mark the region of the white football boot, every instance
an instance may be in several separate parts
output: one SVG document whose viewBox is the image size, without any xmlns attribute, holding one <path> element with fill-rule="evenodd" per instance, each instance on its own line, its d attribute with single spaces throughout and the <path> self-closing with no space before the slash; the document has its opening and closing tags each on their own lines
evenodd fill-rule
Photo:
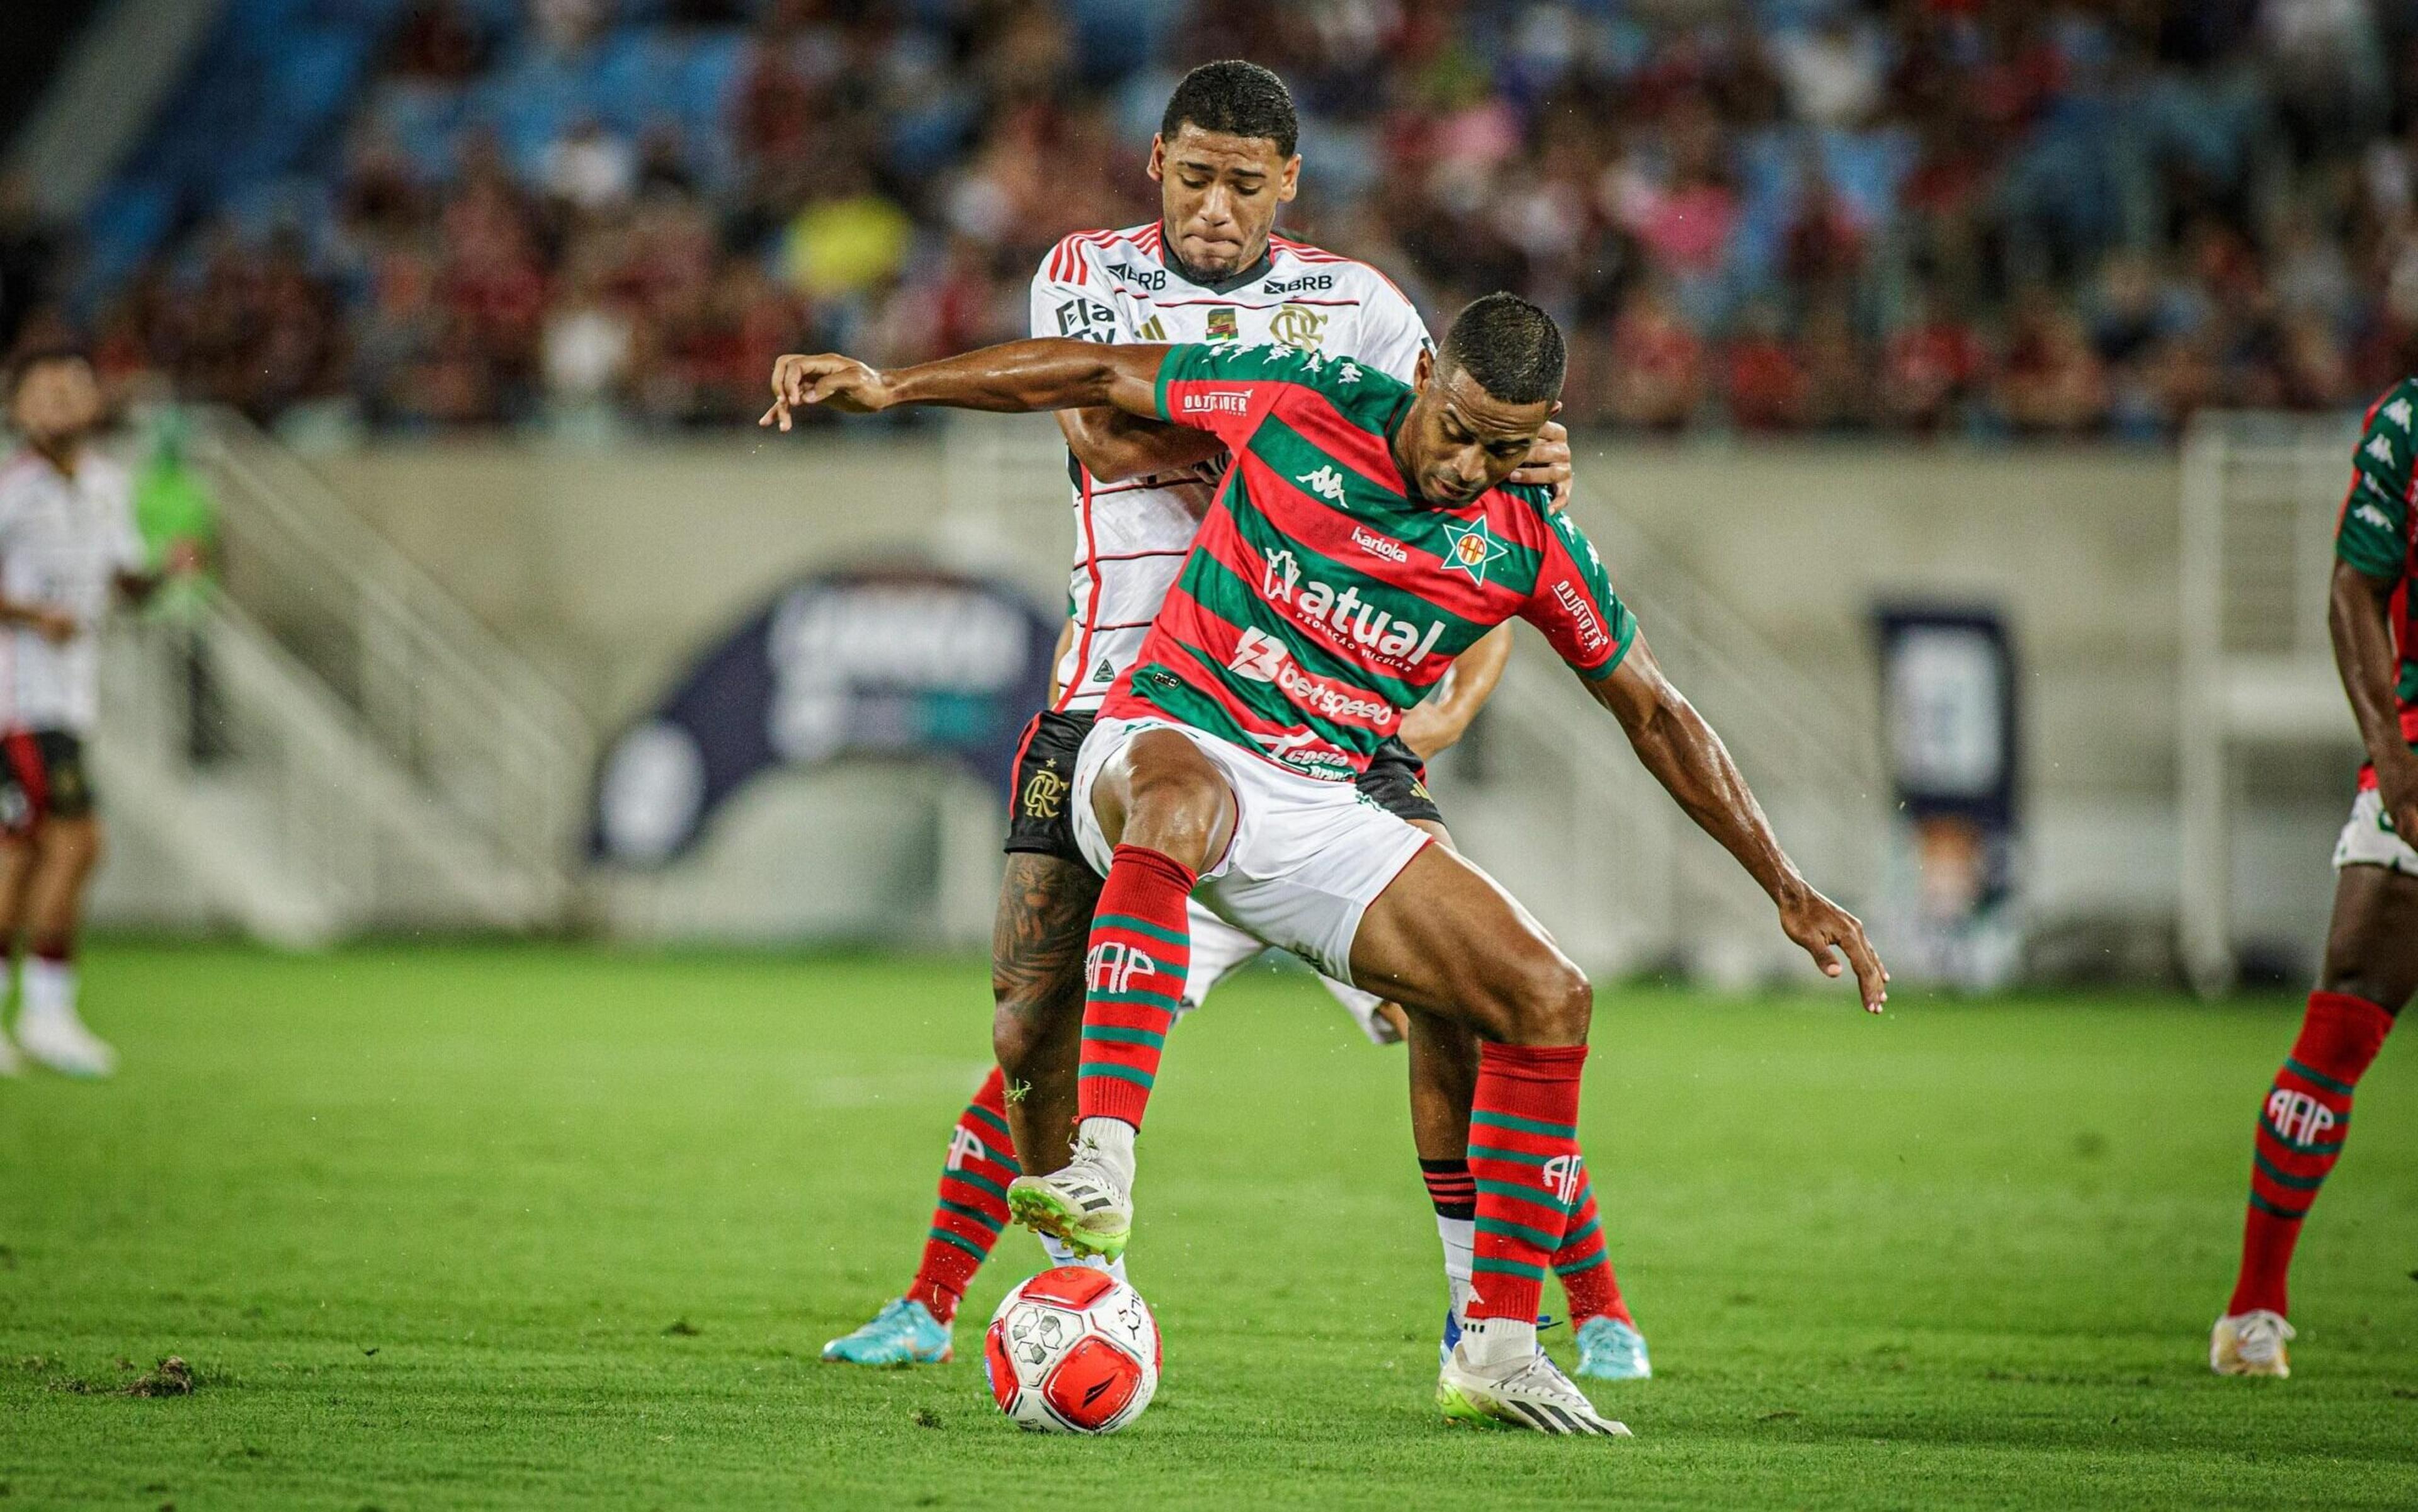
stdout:
<svg viewBox="0 0 2418 1512">
<path fill-rule="evenodd" d="M 1087 1133 L 1079 1135 L 1069 1165 L 1047 1176 L 1022 1175 L 1011 1183 L 1006 1195 L 1012 1216 L 1019 1223 L 1058 1240 L 1079 1256 L 1097 1256 L 1112 1261 L 1122 1256 L 1129 1242 L 1133 1214 L 1130 1191 L 1132 1177 L 1129 1153 L 1120 1160 L 1119 1153 Z"/>
<path fill-rule="evenodd" d="M 1541 1352 L 1531 1350 L 1506 1362 L 1480 1365 L 1474 1358 L 1475 1328 L 1467 1330 L 1441 1368 L 1435 1400 L 1448 1422 L 1488 1427 L 1504 1426 L 1555 1435 L 1632 1436 L 1626 1425 L 1600 1415 L 1584 1393 Z"/>
<path fill-rule="evenodd" d="M 118 1063 L 115 1050 L 89 1031 L 72 1008 L 50 1007 L 22 1011 L 16 1029 L 16 1043 L 27 1058 L 59 1074 L 86 1078 L 104 1078 L 113 1075 Z"/>
<path fill-rule="evenodd" d="M 2286 1345 L 2297 1333 L 2283 1316 L 2271 1310 L 2260 1309 L 2219 1318 L 2212 1328 L 2210 1345 L 2210 1367 L 2219 1375 L 2287 1377 L 2290 1374 Z"/>
</svg>

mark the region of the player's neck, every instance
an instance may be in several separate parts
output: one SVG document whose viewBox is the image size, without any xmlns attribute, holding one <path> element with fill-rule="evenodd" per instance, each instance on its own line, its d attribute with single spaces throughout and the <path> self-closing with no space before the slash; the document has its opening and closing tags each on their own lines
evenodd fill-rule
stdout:
<svg viewBox="0 0 2418 1512">
<path fill-rule="evenodd" d="M 53 440 L 27 442 L 28 450 L 41 458 L 62 476 L 70 480 L 75 477 L 84 449 L 82 436 L 70 436 Z"/>
<path fill-rule="evenodd" d="M 1264 241 L 1252 258 L 1232 274 L 1220 276 L 1194 268 L 1174 251 L 1173 238 L 1162 222 L 1159 243 L 1159 255 L 1163 266 L 1181 279 L 1210 293 L 1224 294 L 1258 280 L 1269 270 L 1272 265 L 1271 243 Z"/>
</svg>

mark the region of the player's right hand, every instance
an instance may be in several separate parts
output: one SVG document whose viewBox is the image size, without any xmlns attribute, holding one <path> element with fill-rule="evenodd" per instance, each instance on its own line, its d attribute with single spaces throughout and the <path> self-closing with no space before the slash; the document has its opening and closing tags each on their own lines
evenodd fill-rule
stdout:
<svg viewBox="0 0 2418 1512">
<path fill-rule="evenodd" d="M 2418 848 L 2418 755 L 2413 755 L 2409 760 L 2378 766 L 2379 795 L 2385 814 L 2396 834 L 2407 844 Z"/>
<path fill-rule="evenodd" d="M 881 374 L 865 363 L 838 354 L 808 355 L 789 354 L 777 359 L 771 380 L 774 403 L 759 420 L 759 426 L 775 426 L 784 433 L 792 429 L 792 409 L 819 403 L 844 413 L 870 413 L 887 407 L 890 396 Z"/>
<path fill-rule="evenodd" d="M 1808 886 L 1800 895 L 1790 897 L 1780 906 L 1781 924 L 1788 937 L 1806 950 L 1826 976 L 1837 978 L 1843 970 L 1833 951 L 1843 954 L 1856 976 L 1863 1004 L 1869 1013 L 1880 1014 L 1887 1000 L 1890 975 L 1868 939 L 1859 920 Z"/>
<path fill-rule="evenodd" d="M 66 611 L 43 608 L 32 611 L 28 618 L 31 625 L 43 638 L 54 644 L 64 644 L 74 639 L 81 632 L 82 626 L 77 618 Z"/>
</svg>

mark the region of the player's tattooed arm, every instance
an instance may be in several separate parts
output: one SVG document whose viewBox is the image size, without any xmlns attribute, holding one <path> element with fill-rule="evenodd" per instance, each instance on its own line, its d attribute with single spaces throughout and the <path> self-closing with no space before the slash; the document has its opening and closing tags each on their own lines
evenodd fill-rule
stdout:
<svg viewBox="0 0 2418 1512">
<path fill-rule="evenodd" d="M 845 413 L 872 413 L 901 405 L 921 405 L 1010 413 L 1107 407 L 1155 420 L 1156 382 L 1166 345 L 1110 345 L 1052 338 L 1012 342 L 911 367 L 883 371 L 842 355 L 784 355 L 776 362 L 772 380 L 774 401 L 758 423 L 788 431 L 794 410 L 818 404 Z"/>
<path fill-rule="evenodd" d="M 1497 687 L 1511 650 L 1512 630 L 1507 621 L 1493 628 L 1453 663 L 1441 688 L 1403 715 L 1399 736 L 1424 761 L 1455 744 Z"/>
<path fill-rule="evenodd" d="M 1071 451 L 1095 480 L 1110 482 L 1181 471 L 1225 455 L 1224 443 L 1212 434 L 1144 419 L 1118 409 L 1095 407 L 1059 411 L 1057 418 Z"/>
<path fill-rule="evenodd" d="M 2381 801 L 2397 834 L 2418 842 L 2418 757 L 2402 736 L 2395 691 L 2398 667 L 2388 622 L 2395 581 L 2372 577 L 2349 562 L 2338 560 L 2334 569 L 2330 599 L 2329 626 L 2338 671 L 2357 720 L 2364 744 L 2377 772 Z"/>
<path fill-rule="evenodd" d="M 1774 899 L 1784 933 L 1808 953 L 1826 975 L 1837 977 L 1843 970 L 1834 951 L 1844 955 L 1868 1010 L 1878 1014 L 1886 1000 L 1889 975 L 1858 920 L 1812 887 L 1786 856 L 1759 804 L 1717 734 L 1662 673 L 1641 635 L 1612 676 L 1585 682 L 1595 697 L 1619 721 L 1639 759 L 1700 827 L 1723 846 Z"/>
</svg>

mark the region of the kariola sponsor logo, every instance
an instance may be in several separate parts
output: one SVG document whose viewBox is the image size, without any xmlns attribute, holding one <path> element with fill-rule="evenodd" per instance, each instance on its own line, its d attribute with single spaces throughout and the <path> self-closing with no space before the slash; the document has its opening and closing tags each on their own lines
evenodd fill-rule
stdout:
<svg viewBox="0 0 2418 1512">
<path fill-rule="evenodd" d="M 1248 412 L 1250 395 L 1248 390 L 1190 389 L 1182 394 L 1180 408 L 1184 414 L 1201 414 L 1217 413 L 1241 415 Z"/>
<path fill-rule="evenodd" d="M 1351 539 L 1354 545 L 1370 554 L 1397 563 L 1407 563 L 1407 551 L 1400 542 L 1374 533 L 1362 527 L 1354 526 Z"/>
<path fill-rule="evenodd" d="M 1341 647 L 1354 648 L 1375 660 L 1401 668 L 1416 667 L 1432 651 L 1445 627 L 1440 620 L 1422 628 L 1360 600 L 1357 587 L 1337 588 L 1316 579 L 1304 579 L 1299 562 L 1290 551 L 1278 549 L 1263 559 L 1263 596 L 1269 603 L 1288 606 L 1295 619 L 1319 627 Z"/>
<path fill-rule="evenodd" d="M 1592 652 L 1600 649 L 1609 643 L 1610 638 L 1593 606 L 1566 578 L 1555 582 L 1553 591 L 1556 601 L 1569 617 L 1578 634 L 1583 650 Z"/>
</svg>

